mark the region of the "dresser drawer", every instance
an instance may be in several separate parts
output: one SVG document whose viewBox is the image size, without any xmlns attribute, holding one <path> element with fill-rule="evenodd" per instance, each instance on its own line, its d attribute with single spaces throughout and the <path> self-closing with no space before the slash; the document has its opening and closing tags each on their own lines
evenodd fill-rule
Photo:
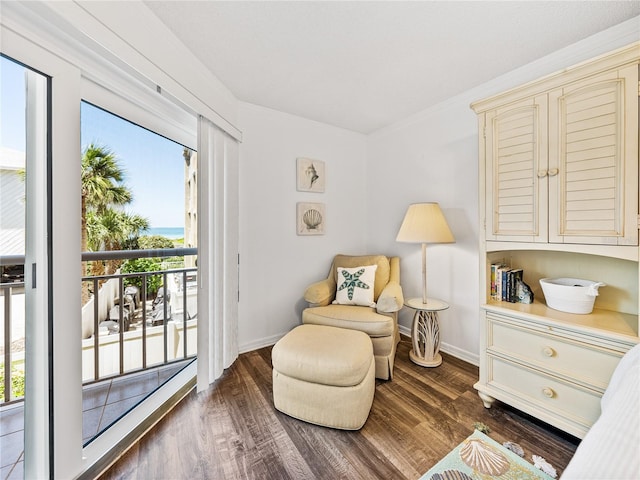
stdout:
<svg viewBox="0 0 640 480">
<path fill-rule="evenodd" d="M 493 388 L 501 390 L 511 396 L 517 397 L 523 402 L 539 410 L 542 409 L 571 422 L 584 427 L 588 429 L 600 415 L 600 403 L 601 395 L 594 391 L 576 386 L 570 385 L 558 380 L 498 358 L 489 357 L 489 385 Z M 527 410 L 526 405 L 520 405 L 514 401 L 511 405 Z"/>
<path fill-rule="evenodd" d="M 581 342 L 555 336 L 551 333 L 545 333 L 526 328 L 515 322 L 511 323 L 488 313 L 488 328 L 487 347 L 488 353 L 506 357 L 536 369 L 543 370 L 576 383 L 596 389 L 602 393 L 607 386 L 610 378 L 621 357 L 619 352 L 597 347 Z"/>
</svg>

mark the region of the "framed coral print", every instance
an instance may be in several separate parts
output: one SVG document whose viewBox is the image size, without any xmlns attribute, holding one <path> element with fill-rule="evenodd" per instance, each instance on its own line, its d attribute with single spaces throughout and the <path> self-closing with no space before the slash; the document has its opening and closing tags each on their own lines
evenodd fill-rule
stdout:
<svg viewBox="0 0 640 480">
<path fill-rule="evenodd" d="M 297 174 L 297 190 L 300 191 L 321 193 L 325 191 L 325 164 L 323 161 L 306 158 L 297 158 L 296 170 Z"/>
<path fill-rule="evenodd" d="M 321 203 L 297 203 L 297 235 L 323 235 L 325 231 L 326 216 L 325 205 Z"/>
</svg>

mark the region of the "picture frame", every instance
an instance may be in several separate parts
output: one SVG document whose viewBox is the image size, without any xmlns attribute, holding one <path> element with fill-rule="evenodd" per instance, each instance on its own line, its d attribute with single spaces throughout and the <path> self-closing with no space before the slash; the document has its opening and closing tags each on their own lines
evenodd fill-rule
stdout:
<svg viewBox="0 0 640 480">
<path fill-rule="evenodd" d="M 322 193 L 325 191 L 326 180 L 325 165 L 325 161 L 301 157 L 296 159 L 296 185 L 298 191 Z"/>
<path fill-rule="evenodd" d="M 297 234 L 302 236 L 313 235 L 324 235 L 326 227 L 326 208 L 324 203 L 318 203 L 298 202 L 296 210 L 296 228 Z"/>
</svg>

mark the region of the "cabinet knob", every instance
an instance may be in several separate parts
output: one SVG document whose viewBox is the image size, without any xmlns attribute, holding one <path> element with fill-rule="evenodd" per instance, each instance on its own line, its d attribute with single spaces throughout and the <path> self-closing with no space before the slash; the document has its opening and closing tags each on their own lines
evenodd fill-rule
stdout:
<svg viewBox="0 0 640 480">
<path fill-rule="evenodd" d="M 543 352 L 545 356 L 549 357 L 553 357 L 555 354 L 555 352 L 551 347 L 547 346 L 543 348 Z"/>
<path fill-rule="evenodd" d="M 549 176 L 554 176 L 558 174 L 559 172 L 558 168 L 553 168 L 548 171 Z"/>
<path fill-rule="evenodd" d="M 543 178 L 547 175 L 547 171 L 545 170 L 539 170 L 537 174 L 538 178 Z"/>
<path fill-rule="evenodd" d="M 544 387 L 542 391 L 544 395 L 548 398 L 552 398 L 556 395 L 555 394 L 554 390 L 548 387 Z"/>
</svg>

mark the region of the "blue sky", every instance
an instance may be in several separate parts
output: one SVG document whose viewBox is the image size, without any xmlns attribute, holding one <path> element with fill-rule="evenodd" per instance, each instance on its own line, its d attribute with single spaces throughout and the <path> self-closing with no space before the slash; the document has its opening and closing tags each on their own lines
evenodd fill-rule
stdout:
<svg viewBox="0 0 640 480">
<path fill-rule="evenodd" d="M 81 109 L 81 146 L 78 152 L 78 165 L 80 164 L 81 150 L 91 142 L 108 147 L 116 156 L 125 173 L 125 183 L 133 193 L 133 202 L 126 207 L 127 212 L 145 217 L 150 221 L 151 227 L 184 227 L 184 171 L 183 146 L 104 111 L 91 105 L 83 103 Z M 25 103 L 23 67 L 3 57 L 0 62 L 0 146 L 21 151 L 25 149 L 24 108 Z"/>
<path fill-rule="evenodd" d="M 2 57 L 0 57 L 0 146 L 24 152 L 25 146 L 24 112 L 25 106 L 24 77 L 24 67 Z"/>
<path fill-rule="evenodd" d="M 184 169 L 183 146 L 84 102 L 81 108 L 81 141 L 83 150 L 90 143 L 107 147 L 114 153 L 125 173 L 125 183 L 133 193 L 133 202 L 126 206 L 127 211 L 148 218 L 152 227 L 184 227 Z"/>
</svg>

